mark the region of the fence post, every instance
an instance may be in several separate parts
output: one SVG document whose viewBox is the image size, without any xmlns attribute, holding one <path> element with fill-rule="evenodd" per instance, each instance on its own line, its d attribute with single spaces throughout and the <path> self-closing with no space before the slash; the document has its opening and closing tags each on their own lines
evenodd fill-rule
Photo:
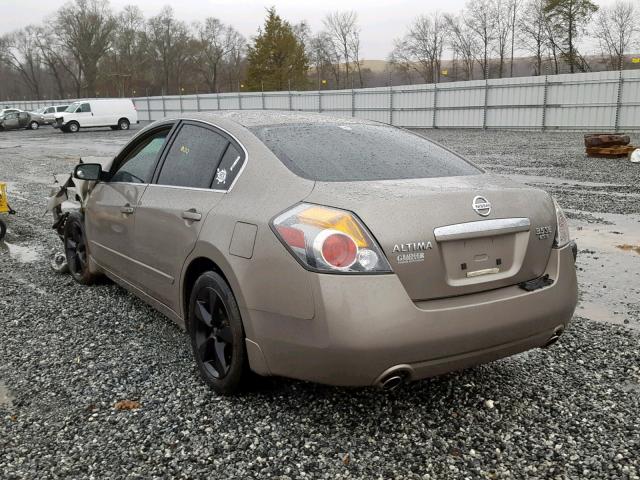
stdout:
<svg viewBox="0 0 640 480">
<path fill-rule="evenodd" d="M 261 101 L 262 109 L 265 110 L 266 108 L 265 99 L 264 90 L 262 90 L 261 95 Z"/>
<path fill-rule="evenodd" d="M 436 129 L 437 127 L 436 119 L 437 109 L 437 96 L 438 92 L 437 83 L 434 84 L 434 89 L 433 96 L 434 94 L 433 101 L 432 122 L 432 128 Z"/>
<path fill-rule="evenodd" d="M 163 113 L 163 117 L 166 117 L 166 106 L 164 94 L 162 96 L 162 103 Z"/>
<path fill-rule="evenodd" d="M 545 75 L 544 79 L 543 96 L 542 112 L 541 127 L 543 131 L 546 129 L 546 116 L 548 93 L 548 75 Z"/>
<path fill-rule="evenodd" d="M 615 132 L 619 132 L 620 111 L 621 109 L 622 93 L 624 81 L 622 74 L 622 70 L 619 70 L 619 76 L 617 88 L 616 110 L 615 113 L 615 122 L 614 126 Z"/>
<path fill-rule="evenodd" d="M 352 81 L 351 98 L 351 111 L 352 117 L 355 117 L 355 91 L 353 87 L 353 83 Z"/>
<path fill-rule="evenodd" d="M 200 94 L 196 93 L 196 104 L 197 112 L 200 112 L 200 100 L 199 95 Z"/>
<path fill-rule="evenodd" d="M 242 102 L 242 97 L 241 92 L 238 92 L 238 101 L 239 109 L 241 110 L 243 109 Z"/>
<path fill-rule="evenodd" d="M 394 101 L 394 92 L 393 87 L 389 86 L 389 124 L 393 126 L 393 114 L 394 104 L 393 99 Z"/>
<path fill-rule="evenodd" d="M 219 112 L 220 108 L 220 94 L 218 93 L 216 94 L 217 104 L 217 109 Z"/>
<path fill-rule="evenodd" d="M 180 93 L 179 101 L 180 107 L 180 111 L 182 115 L 183 112 L 183 99 L 182 90 Z"/>
<path fill-rule="evenodd" d="M 488 96 L 488 91 L 489 89 L 488 78 L 485 78 L 484 100 L 483 117 L 483 123 L 482 128 L 485 129 L 487 128 L 487 118 Z"/>
<path fill-rule="evenodd" d="M 148 120 L 151 121 L 152 121 L 151 111 L 150 104 L 150 100 L 148 94 L 148 90 L 147 93 L 147 98 L 146 96 L 147 103 Z"/>
<path fill-rule="evenodd" d="M 318 112 L 321 113 L 322 113 L 322 93 L 319 89 L 318 91 Z"/>
</svg>

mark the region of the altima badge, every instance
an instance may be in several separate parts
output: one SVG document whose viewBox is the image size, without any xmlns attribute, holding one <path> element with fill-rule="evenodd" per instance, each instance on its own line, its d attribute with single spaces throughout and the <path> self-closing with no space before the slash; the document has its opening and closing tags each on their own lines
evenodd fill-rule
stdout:
<svg viewBox="0 0 640 480">
<path fill-rule="evenodd" d="M 407 263 L 421 262 L 425 260 L 425 255 L 424 251 L 432 249 L 434 245 L 429 241 L 421 241 L 417 242 L 412 242 L 400 244 L 394 244 L 393 253 L 401 253 L 395 257 L 398 264 Z"/>
<path fill-rule="evenodd" d="M 491 211 L 491 204 L 485 197 L 481 196 L 476 196 L 473 200 L 472 205 L 473 209 L 481 216 L 488 216 Z"/>
</svg>

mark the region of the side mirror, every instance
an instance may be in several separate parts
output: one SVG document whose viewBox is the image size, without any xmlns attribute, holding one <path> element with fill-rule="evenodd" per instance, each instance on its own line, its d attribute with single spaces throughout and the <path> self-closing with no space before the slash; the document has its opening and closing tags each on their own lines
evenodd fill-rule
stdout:
<svg viewBox="0 0 640 480">
<path fill-rule="evenodd" d="M 101 165 L 97 163 L 81 163 L 75 167 L 73 177 L 80 180 L 91 181 L 99 181 L 103 176 Z"/>
</svg>

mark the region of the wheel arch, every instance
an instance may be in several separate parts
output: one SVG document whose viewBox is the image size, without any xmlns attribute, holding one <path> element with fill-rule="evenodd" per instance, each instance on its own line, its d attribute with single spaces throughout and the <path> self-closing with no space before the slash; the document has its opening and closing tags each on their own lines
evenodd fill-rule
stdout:
<svg viewBox="0 0 640 480">
<path fill-rule="evenodd" d="M 239 286 L 228 265 L 224 264 L 214 255 L 204 254 L 200 253 L 193 256 L 185 262 L 180 289 L 180 302 L 181 314 L 186 327 L 189 307 L 189 302 L 193 285 L 199 276 L 206 271 L 212 271 L 219 274 L 225 280 L 232 292 L 241 310 L 244 304 Z"/>
</svg>

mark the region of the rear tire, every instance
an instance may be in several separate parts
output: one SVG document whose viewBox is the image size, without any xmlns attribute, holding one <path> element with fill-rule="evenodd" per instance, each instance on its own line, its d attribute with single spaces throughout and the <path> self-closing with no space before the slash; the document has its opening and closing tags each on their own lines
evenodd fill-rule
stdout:
<svg viewBox="0 0 640 480">
<path fill-rule="evenodd" d="M 118 129 L 123 130 L 129 130 L 130 126 L 130 122 L 125 118 L 123 118 L 118 121 Z"/>
<path fill-rule="evenodd" d="M 94 283 L 97 277 L 96 275 L 91 273 L 89 267 L 89 257 L 84 226 L 84 219 L 81 213 L 74 212 L 69 214 L 65 224 L 64 233 L 64 240 L 65 254 L 69 271 L 74 279 L 79 283 L 83 285 L 90 285 Z"/>
<path fill-rule="evenodd" d="M 80 127 L 78 123 L 76 122 L 70 122 L 66 127 L 66 132 L 75 133 L 77 133 L 80 129 Z"/>
<path fill-rule="evenodd" d="M 247 385 L 250 374 L 245 346 L 245 338 L 239 309 L 232 291 L 224 279 L 217 273 L 211 271 L 203 273 L 196 281 L 191 291 L 187 321 L 187 326 L 197 367 L 202 378 L 217 394 L 227 395 L 236 393 Z"/>
<path fill-rule="evenodd" d="M 39 123 L 35 121 L 33 121 L 29 124 L 29 128 L 32 130 L 37 130 L 39 127 Z"/>
</svg>

